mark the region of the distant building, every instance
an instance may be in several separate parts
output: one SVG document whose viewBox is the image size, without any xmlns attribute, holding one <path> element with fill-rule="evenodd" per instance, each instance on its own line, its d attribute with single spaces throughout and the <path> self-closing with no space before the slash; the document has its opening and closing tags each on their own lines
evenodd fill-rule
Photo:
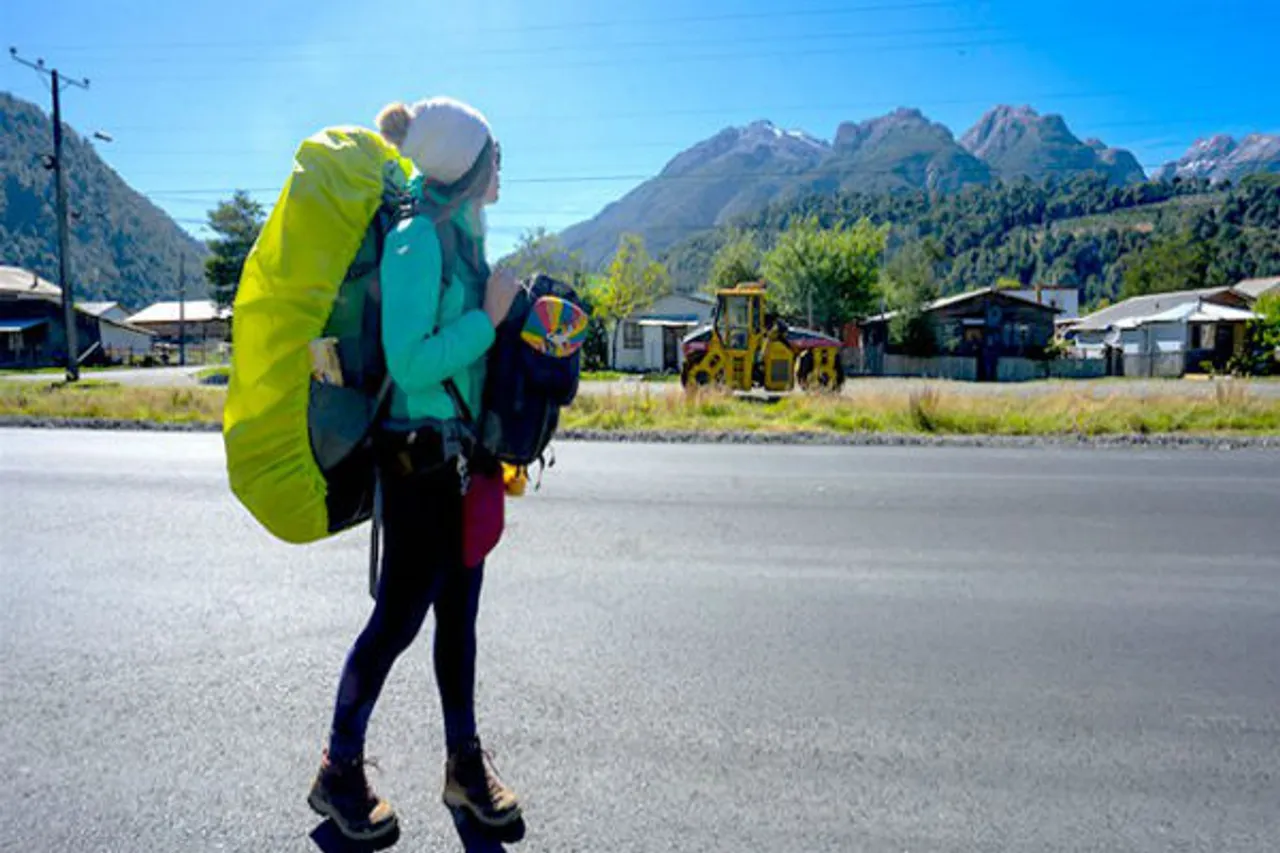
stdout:
<svg viewBox="0 0 1280 853">
<path fill-rule="evenodd" d="M 77 303 L 77 308 L 93 316 L 119 322 L 127 322 L 130 315 L 118 302 L 110 301 L 100 301 L 96 302 L 83 302 Z"/>
<path fill-rule="evenodd" d="M 929 323 L 937 356 L 971 359 L 972 376 L 980 381 L 995 380 L 999 375 L 999 360 L 1004 359 L 1041 359 L 1054 337 L 1054 319 L 1060 309 L 1015 295 L 1012 291 L 987 288 L 932 301 L 922 309 Z M 878 373 L 877 364 L 883 365 L 885 355 L 898 353 L 890 338 L 890 324 L 899 312 L 893 311 L 870 317 L 860 323 L 858 339 L 862 346 L 861 360 L 866 366 L 864 372 Z"/>
<path fill-rule="evenodd" d="M 1079 357 L 1106 359 L 1110 375 L 1175 377 L 1202 370 L 1206 364 L 1220 370 L 1245 347 L 1247 324 L 1258 317 L 1250 309 L 1253 298 L 1236 288 L 1224 287 L 1146 295 L 1126 300 L 1065 325 L 1062 334 Z"/>
<path fill-rule="evenodd" d="M 626 319 L 620 325 L 620 330 L 608 329 L 610 363 L 615 370 L 645 372 L 679 371 L 682 366 L 683 353 L 680 344 L 683 337 L 691 331 L 710 322 L 715 303 L 712 297 L 701 294 L 672 294 L 657 301 L 653 306 Z M 621 341 L 615 341 L 615 334 L 621 334 Z"/>
<path fill-rule="evenodd" d="M 0 366 L 26 368 L 54 366 L 65 363 L 67 347 L 60 288 L 28 270 L 16 267 L 0 266 Z M 131 326 L 119 317 L 122 312 L 99 303 L 76 306 L 74 311 L 78 357 L 81 363 L 90 364 L 121 360 L 129 353 L 144 354 L 150 350 L 152 336 L 145 331 Z M 101 313 L 86 310 L 91 306 Z"/>
<path fill-rule="evenodd" d="M 1043 305 L 1059 309 L 1059 320 L 1079 317 L 1080 295 L 1079 289 L 1073 286 L 1052 286 L 1046 285 L 1003 291 L 1009 294 Z"/>
<path fill-rule="evenodd" d="M 1276 277 L 1248 279 L 1233 285 L 1236 291 L 1244 294 L 1255 301 L 1267 293 L 1280 293 L 1280 276 Z"/>
<path fill-rule="evenodd" d="M 117 302 L 86 302 L 77 305 L 77 310 L 98 318 L 101 346 L 105 350 L 108 361 L 119 363 L 126 363 L 150 353 L 156 337 L 153 332 L 129 323 L 129 313 Z"/>
<path fill-rule="evenodd" d="M 229 308 L 221 309 L 211 300 L 171 301 L 158 302 L 129 317 L 129 324 L 149 330 L 156 336 L 158 350 L 166 363 L 170 363 L 184 352 L 187 358 L 198 363 L 226 357 L 231 330 L 231 312 Z"/>
</svg>

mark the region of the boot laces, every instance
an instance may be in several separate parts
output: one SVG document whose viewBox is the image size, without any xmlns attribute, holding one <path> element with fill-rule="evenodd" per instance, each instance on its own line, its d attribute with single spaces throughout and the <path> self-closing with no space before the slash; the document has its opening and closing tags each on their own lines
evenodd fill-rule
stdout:
<svg viewBox="0 0 1280 853">
<path fill-rule="evenodd" d="M 471 766 L 471 772 L 480 774 L 483 778 L 484 786 L 491 803 L 504 794 L 506 789 L 498 774 L 493 754 L 489 749 L 477 748 L 473 752 L 462 757 L 469 765 L 473 760 L 476 764 Z"/>
<path fill-rule="evenodd" d="M 372 803 L 375 799 L 374 793 L 365 770 L 367 766 L 381 773 L 381 768 L 377 759 L 373 757 L 362 757 L 348 764 L 335 765 L 336 775 L 342 789 L 351 794 L 358 794 L 367 802 Z"/>
<path fill-rule="evenodd" d="M 479 758 L 481 762 L 488 792 L 491 800 L 497 800 L 505 791 L 505 787 L 498 774 L 492 751 L 481 749 Z"/>
</svg>

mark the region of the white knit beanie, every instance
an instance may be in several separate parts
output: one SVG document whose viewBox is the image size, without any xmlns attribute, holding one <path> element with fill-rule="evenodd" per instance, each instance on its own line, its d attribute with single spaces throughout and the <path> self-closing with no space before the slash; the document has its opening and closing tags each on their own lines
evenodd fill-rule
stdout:
<svg viewBox="0 0 1280 853">
<path fill-rule="evenodd" d="M 409 158 L 426 177 L 445 185 L 452 185 L 464 176 L 476 162 L 491 134 L 490 125 L 479 111 L 467 104 L 448 97 L 435 97 L 415 103 L 408 108 L 411 120 L 404 142 L 399 146 L 402 154 Z"/>
</svg>

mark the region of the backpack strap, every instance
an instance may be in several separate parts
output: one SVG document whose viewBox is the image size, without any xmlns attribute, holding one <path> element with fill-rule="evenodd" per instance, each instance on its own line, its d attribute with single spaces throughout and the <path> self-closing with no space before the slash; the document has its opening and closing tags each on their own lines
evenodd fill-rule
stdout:
<svg viewBox="0 0 1280 853">
<path fill-rule="evenodd" d="M 382 537 L 383 503 L 382 476 L 375 465 L 374 482 L 374 504 L 371 515 L 371 537 L 369 555 L 369 594 L 376 602 L 380 566 Z"/>
<path fill-rule="evenodd" d="M 433 222 L 441 250 L 441 279 L 440 300 L 442 304 L 445 291 L 451 286 L 461 251 L 461 242 L 458 227 L 451 219 L 449 209 L 430 202 L 417 195 L 404 194 L 388 197 L 379 211 L 379 216 L 386 212 L 387 218 L 378 243 L 378 257 L 380 263 L 382 252 L 382 238 L 399 222 L 419 215 L 427 217 Z M 470 426 L 475 425 L 475 419 L 452 377 L 441 383 L 464 422 Z M 489 268 L 477 251 L 471 251 L 465 261 L 481 278 L 487 278 Z M 391 380 L 389 372 L 377 397 L 379 406 L 390 391 Z M 438 334 L 440 327 L 440 312 L 438 304 L 433 334 Z M 379 225 L 384 225 L 380 218 Z"/>
<path fill-rule="evenodd" d="M 437 236 L 441 247 L 442 265 L 441 302 L 446 289 L 452 286 L 453 277 L 458 258 L 459 238 L 457 226 L 450 220 L 436 222 Z M 445 379 L 442 384 L 464 422 L 470 426 L 476 422 L 471 410 L 462 396 L 452 377 Z M 440 328 L 440 311 L 437 309 L 436 322 L 433 335 L 438 333 Z"/>
<path fill-rule="evenodd" d="M 375 213 L 372 225 L 374 232 L 375 254 L 372 262 L 375 269 L 380 268 L 384 253 L 385 241 L 391 231 L 406 215 L 406 198 L 404 194 L 387 191 L 384 195 L 381 205 Z M 384 366 L 382 380 L 374 398 L 373 421 L 381 420 L 388 402 L 393 384 L 390 372 Z M 363 331 L 366 336 L 373 336 L 381 353 L 381 316 L 367 320 Z M 377 310 L 380 316 L 381 308 L 380 280 L 378 286 Z"/>
</svg>

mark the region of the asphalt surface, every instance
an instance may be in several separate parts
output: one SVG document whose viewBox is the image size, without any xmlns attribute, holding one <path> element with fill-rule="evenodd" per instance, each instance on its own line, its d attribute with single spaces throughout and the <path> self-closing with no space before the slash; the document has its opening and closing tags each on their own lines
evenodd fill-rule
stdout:
<svg viewBox="0 0 1280 853">
<path fill-rule="evenodd" d="M 701 447 L 564 444 L 540 491 L 512 504 L 509 534 L 490 565 L 481 620 L 481 729 L 506 778 L 525 798 L 529 851 L 1275 851 L 1280 821 L 1280 454 L 1260 452 Z M 305 805 L 343 656 L 368 613 L 364 532 L 306 548 L 272 542 L 228 495 L 218 436 L 0 430 L 0 695 L 0 849 L 20 851 L 314 851 L 317 823 Z M 405 825 L 399 851 L 461 848 L 440 796 L 442 740 L 426 633 L 395 669 L 369 732 L 375 785 L 399 807 Z"/>
<path fill-rule="evenodd" d="M 208 368 L 204 365 L 188 366 L 182 367 L 128 368 L 117 368 L 98 370 L 89 369 L 81 371 L 82 379 L 116 383 L 129 386 L 152 387 L 179 387 L 199 385 L 198 374 Z M 0 374 L 0 381 L 33 382 L 55 382 L 64 380 L 64 373 L 34 372 Z"/>
</svg>

